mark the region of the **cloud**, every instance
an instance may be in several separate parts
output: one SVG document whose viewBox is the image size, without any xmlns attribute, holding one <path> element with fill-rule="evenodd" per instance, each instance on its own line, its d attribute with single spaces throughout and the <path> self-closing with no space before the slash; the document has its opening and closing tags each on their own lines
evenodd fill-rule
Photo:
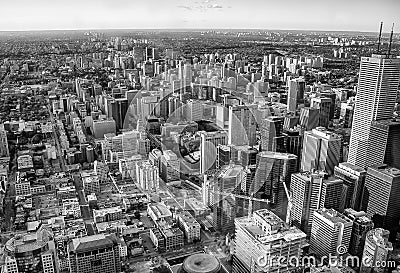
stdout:
<svg viewBox="0 0 400 273">
<path fill-rule="evenodd" d="M 191 10 L 192 10 L 192 7 L 183 5 L 178 5 L 177 7 L 182 9 Z"/>
</svg>

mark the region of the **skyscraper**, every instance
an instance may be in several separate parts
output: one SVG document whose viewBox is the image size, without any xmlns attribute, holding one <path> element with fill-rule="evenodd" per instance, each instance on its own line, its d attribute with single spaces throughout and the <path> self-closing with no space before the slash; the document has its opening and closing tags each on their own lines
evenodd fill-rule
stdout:
<svg viewBox="0 0 400 273">
<path fill-rule="evenodd" d="M 350 241 L 352 229 L 353 222 L 349 218 L 333 209 L 327 209 L 323 208 L 314 212 L 314 215 L 312 225 L 310 241 L 310 251 L 314 253 L 319 257 L 327 257 L 330 255 L 344 254 L 342 253 L 337 253 L 338 246 L 343 246 L 348 249 Z"/>
<path fill-rule="evenodd" d="M 270 211 L 263 209 L 254 212 L 252 218 L 244 217 L 235 219 L 235 245 L 233 257 L 233 262 L 232 273 L 239 273 L 264 272 L 290 272 L 295 268 L 292 266 L 288 266 L 280 264 L 274 264 L 272 260 L 267 260 L 271 257 L 283 257 L 288 261 L 295 258 L 300 259 L 302 253 L 302 249 L 306 242 L 306 235 L 302 231 L 295 227 L 290 227 L 283 222 L 280 218 Z M 259 263 L 260 257 L 264 258 L 265 266 Z"/>
<path fill-rule="evenodd" d="M 270 116 L 262 121 L 260 130 L 261 136 L 261 147 L 262 151 L 284 152 L 284 137 L 282 134 L 283 131 L 284 117 Z"/>
<path fill-rule="evenodd" d="M 400 153 L 397 151 L 400 151 L 400 120 L 395 120 L 391 119 L 389 120 L 385 120 L 373 121 L 371 125 L 370 137 L 369 141 L 368 151 L 367 166 L 371 166 L 384 163 L 389 165 L 400 169 Z"/>
<path fill-rule="evenodd" d="M 371 126 L 371 122 L 386 119 L 392 118 L 397 95 L 397 91 L 400 79 L 400 60 L 390 56 L 384 55 L 373 54 L 372 57 L 362 57 L 361 60 L 356 102 L 351 135 L 348 162 L 359 167 L 368 167 L 368 162 L 367 160 L 370 155 L 368 152 L 368 148 L 370 140 Z M 384 139 L 374 139 L 374 144 L 386 140 Z"/>
<path fill-rule="evenodd" d="M 319 111 L 317 108 L 313 108 L 305 107 L 301 109 L 300 114 L 300 118 L 299 122 L 301 127 L 308 131 L 318 127 L 319 121 Z"/>
<path fill-rule="evenodd" d="M 226 145 L 228 140 L 228 136 L 225 131 L 211 132 L 200 131 L 199 133 L 201 138 L 200 147 L 200 173 L 204 173 L 207 171 L 211 171 L 216 168 L 217 154 L 217 148 L 219 144 Z"/>
<path fill-rule="evenodd" d="M 288 112 L 295 112 L 297 108 L 298 103 L 303 103 L 304 99 L 305 85 L 305 80 L 301 78 L 296 78 L 298 79 L 292 79 L 288 81 L 288 93 L 287 100 L 288 98 L 287 108 Z"/>
<path fill-rule="evenodd" d="M 303 149 L 301 167 L 302 171 L 309 171 L 315 169 L 322 170 L 326 172 L 330 175 L 332 175 L 334 171 L 334 167 L 338 165 L 340 161 L 341 155 L 342 141 L 340 136 L 334 133 L 328 131 L 323 126 L 304 133 Z"/>
<path fill-rule="evenodd" d="M 115 99 L 112 103 L 111 101 L 112 116 L 115 121 L 117 130 L 121 130 L 124 126 L 125 117 L 127 113 L 128 109 L 128 100 L 125 98 L 121 98 L 119 99 Z"/>
<path fill-rule="evenodd" d="M 363 198 L 363 202 L 367 202 L 367 215 L 372 218 L 376 228 L 381 227 L 387 229 L 391 232 L 391 239 L 395 238 L 396 232 L 398 228 L 398 224 L 400 219 L 400 170 L 396 168 L 390 167 L 384 164 L 380 165 L 374 166 L 367 168 L 367 173 Z"/>
<path fill-rule="evenodd" d="M 0 124 L 0 157 L 6 157 L 6 158 L 10 156 L 9 153 L 9 151 L 7 139 L 7 134 L 4 128 L 4 124 Z"/>
<path fill-rule="evenodd" d="M 229 116 L 228 139 L 228 144 L 239 145 L 248 145 L 252 146 L 257 143 L 256 134 L 256 120 L 254 115 L 258 105 L 234 105 L 229 107 Z"/>
<path fill-rule="evenodd" d="M 389 232 L 381 228 L 377 228 L 372 230 L 367 233 L 365 243 L 362 260 L 366 262 L 361 265 L 360 272 L 364 273 L 381 272 L 386 272 L 386 267 L 377 265 L 381 265 L 388 260 L 390 254 L 393 250 L 393 246 L 391 242 L 389 242 Z"/>
<path fill-rule="evenodd" d="M 243 167 L 239 165 L 229 165 L 224 167 L 215 175 L 214 182 L 212 186 L 213 196 L 213 224 L 216 229 L 224 232 L 233 231 L 234 227 L 234 219 L 242 214 L 243 214 L 242 206 L 238 206 L 244 201 L 231 196 L 228 196 L 222 193 L 232 193 L 236 194 L 240 193 L 241 184 L 244 176 Z"/>
<path fill-rule="evenodd" d="M 308 235 L 310 235 L 312 222 L 314 215 L 314 211 L 324 208 L 332 208 L 337 209 L 341 207 L 343 181 L 332 177 L 327 177 L 327 173 L 317 171 L 313 173 L 309 172 L 305 172 L 293 174 L 291 178 L 290 189 L 292 201 L 292 205 L 290 213 L 290 223 L 300 228 Z"/>
<path fill-rule="evenodd" d="M 362 208 L 362 195 L 365 183 L 366 173 L 367 173 L 365 169 L 355 166 L 347 162 L 343 162 L 336 166 L 334 170 L 334 176 L 344 181 L 344 186 L 346 187 L 345 191 L 346 197 L 344 201 L 344 208 L 352 208 L 357 211 L 367 208 Z"/>
<path fill-rule="evenodd" d="M 253 185 L 250 186 L 250 193 L 253 194 L 259 198 L 264 198 L 269 200 L 268 209 L 272 210 L 282 219 L 286 219 L 287 209 L 287 202 L 288 202 L 285 190 L 285 184 L 287 188 L 289 188 L 291 175 L 298 171 L 297 156 L 292 154 L 278 153 L 265 151 L 258 154 L 257 157 L 256 171 Z M 256 204 L 255 207 L 261 206 L 263 204 Z"/>
<path fill-rule="evenodd" d="M 311 107 L 313 108 L 317 108 L 319 111 L 319 126 L 326 127 L 330 126 L 329 125 L 330 117 L 332 110 L 330 109 L 334 108 L 334 104 L 330 98 L 320 97 L 316 97 L 318 98 L 312 98 L 311 103 Z"/>
<path fill-rule="evenodd" d="M 366 236 L 369 231 L 373 228 L 373 223 L 371 219 L 367 217 L 365 211 L 356 211 L 350 208 L 344 211 L 344 215 L 354 222 L 353 223 L 352 231 L 350 243 L 348 250 L 349 254 L 356 256 L 360 258 L 362 257 Z"/>
</svg>

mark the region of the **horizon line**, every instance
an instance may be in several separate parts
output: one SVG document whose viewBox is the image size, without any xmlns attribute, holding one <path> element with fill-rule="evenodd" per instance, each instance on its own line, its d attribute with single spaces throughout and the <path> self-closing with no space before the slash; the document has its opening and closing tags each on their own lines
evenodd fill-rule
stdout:
<svg viewBox="0 0 400 273">
<path fill-rule="evenodd" d="M 70 28 L 61 29 L 63 28 L 45 29 L 32 29 L 10 30 L 0 30 L 0 33 L 27 32 L 49 32 L 56 31 L 54 32 L 70 31 L 183 31 L 181 32 L 190 31 L 251 31 L 268 31 L 303 32 L 342 32 L 361 33 L 365 33 L 374 34 L 379 33 L 379 31 L 353 30 L 327 30 L 305 29 L 280 29 L 254 28 L 194 28 L 196 27 L 191 28 L 186 28 L 74 28 L 76 29 Z M 390 34 L 390 32 L 381 32 L 384 34 Z M 394 32 L 394 35 L 400 34 Z"/>
</svg>

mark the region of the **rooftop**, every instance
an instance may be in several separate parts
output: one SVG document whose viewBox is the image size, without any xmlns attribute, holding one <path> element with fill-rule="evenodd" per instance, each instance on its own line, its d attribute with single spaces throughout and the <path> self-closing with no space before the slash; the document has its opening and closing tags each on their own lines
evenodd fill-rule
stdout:
<svg viewBox="0 0 400 273">
<path fill-rule="evenodd" d="M 113 234 L 98 234 L 96 235 L 88 236 L 80 238 L 74 238 L 70 244 L 70 251 L 73 252 L 77 253 L 81 252 L 86 252 L 102 248 L 111 247 L 118 243 L 118 241 L 117 237 Z"/>
</svg>

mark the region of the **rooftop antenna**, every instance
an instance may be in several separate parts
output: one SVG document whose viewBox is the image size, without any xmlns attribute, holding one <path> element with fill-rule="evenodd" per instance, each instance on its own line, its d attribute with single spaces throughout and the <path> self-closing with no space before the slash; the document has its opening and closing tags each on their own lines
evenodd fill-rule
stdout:
<svg viewBox="0 0 400 273">
<path fill-rule="evenodd" d="M 381 22 L 380 27 L 380 29 L 378 41 L 377 53 L 379 54 L 380 53 L 381 39 L 382 34 L 383 22 Z"/>
<path fill-rule="evenodd" d="M 391 52 L 391 48 L 392 44 L 393 36 L 394 23 L 393 23 L 390 36 L 388 51 L 387 55 L 389 56 Z"/>
</svg>

